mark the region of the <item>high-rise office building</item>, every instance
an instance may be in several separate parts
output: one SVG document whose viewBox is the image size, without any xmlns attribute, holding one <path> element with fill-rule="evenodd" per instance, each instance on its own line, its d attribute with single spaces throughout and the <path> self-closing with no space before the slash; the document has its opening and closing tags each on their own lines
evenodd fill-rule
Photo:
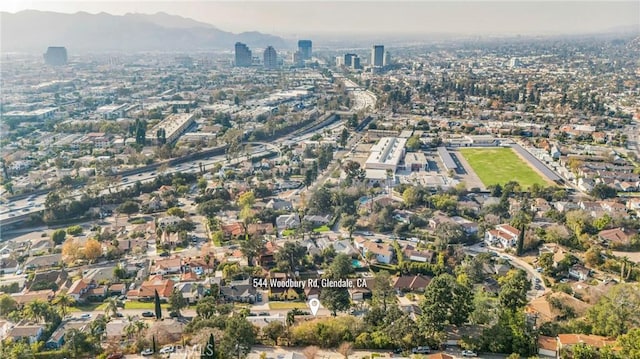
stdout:
<svg viewBox="0 0 640 359">
<path fill-rule="evenodd" d="M 251 51 L 246 44 L 240 42 L 236 42 L 235 47 L 235 67 L 248 67 L 252 65 L 252 55 Z"/>
<path fill-rule="evenodd" d="M 357 57 L 357 55 L 352 53 L 348 53 L 344 55 L 344 66 L 349 67 L 351 67 L 353 62 L 353 58 L 356 57 Z"/>
<path fill-rule="evenodd" d="M 312 58 L 312 41 L 310 40 L 299 40 L 298 43 L 298 51 L 300 51 L 303 60 L 308 60 Z"/>
<path fill-rule="evenodd" d="M 375 67 L 382 67 L 384 64 L 384 46 L 382 45 L 374 45 L 372 49 L 371 58 L 371 65 Z"/>
<path fill-rule="evenodd" d="M 294 66 L 299 67 L 303 66 L 304 62 L 302 53 L 299 51 L 295 51 L 292 55 L 292 61 Z"/>
<path fill-rule="evenodd" d="M 277 54 L 276 50 L 271 46 L 268 46 L 265 50 L 263 56 L 263 63 L 265 68 L 268 69 L 274 69 L 278 67 L 278 63 Z"/>
<path fill-rule="evenodd" d="M 358 57 L 357 55 L 352 58 L 352 62 L 351 65 L 353 69 L 360 69 L 361 67 L 359 55 Z"/>
<path fill-rule="evenodd" d="M 391 55 L 389 52 L 390 51 L 385 51 L 384 56 L 384 66 L 388 66 L 391 65 L 392 62 Z"/>
<path fill-rule="evenodd" d="M 49 65 L 56 66 L 66 65 L 68 60 L 67 55 L 67 51 L 65 47 L 48 47 L 47 51 L 44 56 L 45 63 Z"/>
</svg>

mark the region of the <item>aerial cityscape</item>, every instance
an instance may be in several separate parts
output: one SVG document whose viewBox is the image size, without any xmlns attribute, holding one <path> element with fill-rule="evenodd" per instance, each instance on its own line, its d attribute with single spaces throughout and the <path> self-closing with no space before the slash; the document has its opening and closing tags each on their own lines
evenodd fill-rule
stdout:
<svg viewBox="0 0 640 359">
<path fill-rule="evenodd" d="M 477 358 L 640 359 L 640 2 L 616 2 L 597 10 L 598 3 L 559 4 L 460 2 L 460 31 L 429 27 L 453 20 L 448 4 L 433 2 L 309 2 L 273 3 L 273 13 L 265 3 L 195 2 L 180 9 L 171 3 L 33 2 L 34 9 L 0 4 L 0 359 L 156 358 L 205 359 L 442 359 Z M 510 31 L 519 22 L 489 23 L 522 7 L 529 12 L 521 17 L 522 33 Z M 593 26 L 561 17 L 574 11 Z M 421 30 L 417 10 L 430 20 Z M 246 19 L 233 18 L 246 6 Z M 342 5 L 344 12 L 326 21 Z M 503 15 L 485 15 L 505 7 Z"/>
</svg>

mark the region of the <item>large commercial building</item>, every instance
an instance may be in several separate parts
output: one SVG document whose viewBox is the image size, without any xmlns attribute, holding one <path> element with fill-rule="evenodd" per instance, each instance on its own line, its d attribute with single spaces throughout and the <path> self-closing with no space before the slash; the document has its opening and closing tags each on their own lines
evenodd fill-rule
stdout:
<svg viewBox="0 0 640 359">
<path fill-rule="evenodd" d="M 370 170 L 390 170 L 395 173 L 405 155 L 405 146 L 408 139 L 393 137 L 384 137 L 376 144 L 371 148 L 369 156 L 365 163 L 365 169 Z"/>
<path fill-rule="evenodd" d="M 278 63 L 277 54 L 276 50 L 271 46 L 269 46 L 264 50 L 263 59 L 263 64 L 266 69 L 274 69 L 278 67 Z"/>
<path fill-rule="evenodd" d="M 312 55 L 312 41 L 310 40 L 299 40 L 298 43 L 298 50 L 302 56 L 302 60 L 307 60 L 311 59 Z"/>
<path fill-rule="evenodd" d="M 235 67 L 248 67 L 252 65 L 252 52 L 246 44 L 239 42 L 235 43 Z"/>
<path fill-rule="evenodd" d="M 157 134 L 159 130 L 164 130 L 166 142 L 167 144 L 175 142 L 187 129 L 191 125 L 194 123 L 195 115 L 191 113 L 185 113 L 181 114 L 171 114 L 151 129 L 146 132 L 146 142 L 153 144 L 158 144 L 158 138 Z"/>
<path fill-rule="evenodd" d="M 384 46 L 382 45 L 374 45 L 372 49 L 371 60 L 371 65 L 375 67 L 380 67 L 384 66 Z"/>
<path fill-rule="evenodd" d="M 49 65 L 56 66 L 66 65 L 68 60 L 67 55 L 67 51 L 65 47 L 48 47 L 47 51 L 44 56 L 45 63 Z"/>
</svg>

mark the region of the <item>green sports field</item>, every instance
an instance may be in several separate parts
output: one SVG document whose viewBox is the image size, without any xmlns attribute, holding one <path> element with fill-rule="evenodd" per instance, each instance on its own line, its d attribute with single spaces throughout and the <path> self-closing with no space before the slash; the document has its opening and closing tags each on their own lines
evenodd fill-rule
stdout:
<svg viewBox="0 0 640 359">
<path fill-rule="evenodd" d="M 517 181 L 523 188 L 527 188 L 535 183 L 546 186 L 550 183 L 533 169 L 510 148 L 461 148 L 460 152 L 468 162 L 485 186 L 497 184 L 503 185 L 510 181 Z"/>
</svg>

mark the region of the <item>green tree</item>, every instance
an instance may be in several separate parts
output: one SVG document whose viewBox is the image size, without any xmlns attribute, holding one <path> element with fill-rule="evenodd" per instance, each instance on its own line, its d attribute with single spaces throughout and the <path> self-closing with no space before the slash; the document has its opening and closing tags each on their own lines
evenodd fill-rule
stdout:
<svg viewBox="0 0 640 359">
<path fill-rule="evenodd" d="M 1 294 L 0 297 L 0 317 L 5 318 L 11 313 L 15 311 L 18 307 L 18 304 L 14 298 L 8 294 Z"/>
<path fill-rule="evenodd" d="M 333 316 L 336 316 L 338 311 L 346 311 L 350 306 L 350 297 L 347 288 L 328 288 L 324 287 L 320 294 L 320 300 L 324 307 L 331 311 Z M 334 260 L 325 273 L 324 278 L 331 280 L 339 280 L 347 278 L 349 274 L 353 273 L 353 268 L 351 262 L 350 257 L 344 254 L 340 254 L 334 258 Z"/>
<path fill-rule="evenodd" d="M 107 299 L 105 309 L 105 314 L 108 318 L 115 317 L 116 317 L 119 310 L 118 305 L 119 304 L 117 299 L 113 297 L 111 297 Z"/>
<path fill-rule="evenodd" d="M 212 332 L 209 336 L 207 343 L 204 347 L 201 353 L 200 359 L 217 359 L 217 354 L 215 350 L 215 339 Z"/>
<path fill-rule="evenodd" d="M 52 304 L 57 305 L 60 309 L 60 311 L 63 318 L 67 315 L 67 309 L 75 304 L 75 300 L 65 291 L 58 293 L 52 302 Z"/>
<path fill-rule="evenodd" d="M 420 140 L 420 136 L 415 135 L 409 138 L 406 143 L 406 147 L 408 151 L 415 151 L 419 150 L 422 144 Z"/>
<path fill-rule="evenodd" d="M 297 243 L 291 242 L 286 242 L 283 247 L 276 253 L 275 258 L 279 268 L 282 270 L 290 272 L 294 272 L 299 265 L 300 267 L 302 260 L 306 254 L 306 248 L 301 245 Z"/>
<path fill-rule="evenodd" d="M 183 296 L 182 292 L 174 288 L 174 289 L 169 299 L 170 310 L 180 315 L 180 311 L 187 306 L 187 302 L 185 298 Z"/>
<path fill-rule="evenodd" d="M 344 127 L 340 135 L 339 142 L 339 143 L 341 147 L 345 147 L 348 141 L 349 135 L 349 131 L 345 128 Z"/>
<path fill-rule="evenodd" d="M 508 310 L 515 311 L 524 307 L 527 302 L 527 293 L 531 288 L 531 283 L 528 279 L 525 272 L 522 270 L 512 270 L 504 277 L 500 278 L 501 287 L 498 298 L 501 308 Z"/>
<path fill-rule="evenodd" d="M 238 202 L 238 203 L 240 207 L 244 207 L 248 206 L 250 207 L 254 205 L 255 201 L 255 196 L 252 190 L 244 193 L 240 195 Z"/>
<path fill-rule="evenodd" d="M 198 316 L 204 319 L 212 319 L 215 315 L 217 311 L 217 303 L 214 297 L 206 297 L 198 301 L 196 305 L 196 312 Z"/>
<path fill-rule="evenodd" d="M 139 211 L 139 204 L 133 201 L 127 201 L 122 204 L 116 208 L 116 212 L 120 213 L 121 214 L 125 214 L 129 217 L 133 214 Z"/>
<path fill-rule="evenodd" d="M 238 315 L 234 315 L 227 320 L 220 345 L 221 352 L 226 353 L 230 357 L 239 357 L 247 355 L 250 351 L 256 339 L 256 334 L 253 325 L 243 317 Z"/>
<path fill-rule="evenodd" d="M 262 328 L 263 335 L 268 338 L 269 338 L 276 346 L 278 342 L 278 338 L 284 336 L 286 328 L 280 321 L 272 321 Z"/>
<path fill-rule="evenodd" d="M 391 276 L 389 272 L 385 271 L 380 271 L 374 274 L 372 293 L 372 305 L 376 305 L 381 307 L 386 313 L 389 305 L 394 305 L 397 301 L 397 297 L 391 284 Z"/>
<path fill-rule="evenodd" d="M 625 358 L 640 358 L 640 328 L 635 328 L 628 331 L 628 333 L 618 337 L 617 345 L 621 348 L 620 353 Z"/>
<path fill-rule="evenodd" d="M 602 296 L 594 306 L 588 310 L 586 317 L 588 322 L 591 326 L 594 334 L 612 337 L 616 337 L 625 334 L 632 328 L 640 327 L 640 284 L 625 283 L 614 286 L 606 295 Z"/>
<path fill-rule="evenodd" d="M 184 218 L 185 214 L 186 214 L 185 211 L 178 207 L 172 207 L 167 210 L 167 214 L 172 216 L 176 216 L 182 218 Z"/>
<path fill-rule="evenodd" d="M 352 235 L 355 230 L 357 222 L 357 219 L 355 215 L 344 215 L 340 221 L 341 226 L 347 230 L 350 240 L 352 237 Z"/>
<path fill-rule="evenodd" d="M 599 183 L 594 186 L 590 193 L 590 195 L 596 198 L 601 199 L 613 198 L 617 196 L 617 190 L 614 188 L 602 183 Z"/>
<path fill-rule="evenodd" d="M 155 315 L 157 320 L 160 320 L 162 317 L 162 313 L 160 299 L 157 290 L 155 290 L 154 293 L 154 297 Z"/>
<path fill-rule="evenodd" d="M 242 252 L 247 258 L 249 265 L 253 264 L 253 259 L 258 256 L 264 247 L 262 240 L 257 236 L 252 236 L 247 233 L 244 240 L 240 242 L 240 248 Z"/>
<path fill-rule="evenodd" d="M 83 230 L 81 226 L 77 225 L 75 225 L 67 228 L 66 231 L 67 234 L 75 236 L 81 234 Z M 55 235 L 55 232 L 54 233 Z"/>
<path fill-rule="evenodd" d="M 57 246 L 58 245 L 62 244 L 65 240 L 66 236 L 66 234 L 65 230 L 61 229 L 57 229 L 59 230 L 54 231 L 51 238 Z"/>
<path fill-rule="evenodd" d="M 473 308 L 472 305 L 473 297 L 471 291 L 468 287 L 459 284 L 453 276 L 445 273 L 438 276 L 433 279 L 426 288 L 424 298 L 420 304 L 422 312 L 419 318 L 419 323 L 426 332 L 432 334 L 442 331 L 447 323 L 448 324 L 459 326 L 465 323 Z"/>
</svg>

